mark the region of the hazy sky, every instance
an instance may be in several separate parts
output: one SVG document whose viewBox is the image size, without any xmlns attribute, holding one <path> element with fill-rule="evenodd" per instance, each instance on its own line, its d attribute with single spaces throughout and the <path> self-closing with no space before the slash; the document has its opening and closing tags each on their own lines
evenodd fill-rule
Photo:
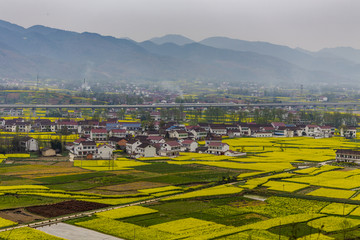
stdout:
<svg viewBox="0 0 360 240">
<path fill-rule="evenodd" d="M 360 17 L 360 0 L 355 0 L 0 0 L 0 19 L 26 27 L 39 24 L 51 27 L 81 32 L 87 31 L 118 37 L 128 37 L 137 41 L 142 41 L 150 38 L 167 34 L 180 34 L 197 41 L 213 36 L 222 36 L 253 41 L 264 41 L 312 50 L 317 50 L 324 47 L 349 46 L 360 49 L 360 33 L 359 29 Z"/>
</svg>

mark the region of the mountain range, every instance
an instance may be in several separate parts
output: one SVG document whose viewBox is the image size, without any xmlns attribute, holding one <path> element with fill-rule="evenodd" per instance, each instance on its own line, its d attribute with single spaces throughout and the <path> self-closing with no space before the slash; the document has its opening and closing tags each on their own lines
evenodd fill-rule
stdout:
<svg viewBox="0 0 360 240">
<path fill-rule="evenodd" d="M 263 42 L 253 42 L 221 37 L 213 37 L 197 42 L 180 35 L 168 35 L 141 42 L 137 42 L 127 38 L 118 38 L 86 32 L 80 33 L 62 30 L 38 25 L 26 28 L 4 21 L 0 21 L 0 78 L 19 79 L 36 79 L 37 74 L 43 79 L 52 79 L 81 84 L 82 79 L 86 78 L 90 82 L 118 82 L 171 81 L 184 80 L 191 81 L 200 80 L 206 82 L 230 82 L 234 83 L 249 82 L 256 82 L 272 84 L 279 84 L 334 83 L 342 82 L 356 83 L 360 76 L 360 50 L 347 47 L 329 48 L 314 52 Z"/>
</svg>

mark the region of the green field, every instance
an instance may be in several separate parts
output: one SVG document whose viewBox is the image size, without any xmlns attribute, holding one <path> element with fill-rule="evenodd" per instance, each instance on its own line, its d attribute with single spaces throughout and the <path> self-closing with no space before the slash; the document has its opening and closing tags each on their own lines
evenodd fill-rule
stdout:
<svg viewBox="0 0 360 240">
<path fill-rule="evenodd" d="M 228 158 L 187 153 L 174 159 L 140 160 L 126 159 L 118 160 L 117 168 L 102 167 L 103 161 L 83 160 L 75 166 L 70 163 L 61 163 L 49 164 L 38 162 L 33 165 L 22 164 L 14 165 L 0 164 L 0 209 L 13 209 L 70 200 L 79 200 L 118 205 L 164 196 L 160 201 L 142 206 L 152 210 L 129 214 L 129 212 L 115 212 L 119 218 L 113 219 L 106 213 L 87 218 L 75 219 L 71 223 L 122 238 L 132 239 L 135 230 L 136 239 L 270 239 L 312 239 L 317 236 L 321 239 L 343 239 L 343 236 L 360 236 L 356 226 L 360 226 L 360 216 L 358 206 L 360 206 L 360 170 L 356 168 L 333 166 L 328 165 L 320 166 L 319 162 L 334 159 L 334 148 L 356 148 L 358 143 L 335 137 L 331 139 L 282 138 L 256 139 L 252 138 L 230 139 L 225 140 L 233 150 L 248 149 L 249 153 L 246 157 Z M 244 196 L 257 195 L 263 197 L 266 201 L 254 200 Z M 132 229 L 131 235 L 127 229 Z M 176 196 L 166 196 L 180 194 Z"/>
</svg>

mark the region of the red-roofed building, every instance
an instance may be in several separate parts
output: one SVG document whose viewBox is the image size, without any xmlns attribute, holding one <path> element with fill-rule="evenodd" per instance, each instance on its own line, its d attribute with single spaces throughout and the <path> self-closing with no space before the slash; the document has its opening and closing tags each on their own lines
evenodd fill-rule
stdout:
<svg viewBox="0 0 360 240">
<path fill-rule="evenodd" d="M 86 157 L 89 155 L 91 155 L 91 158 L 96 154 L 97 150 L 96 143 L 93 141 L 83 141 L 78 144 L 79 145 L 74 145 L 73 150 L 73 152 L 75 156 Z"/>
<path fill-rule="evenodd" d="M 195 152 L 198 147 L 198 143 L 196 141 L 190 140 L 184 140 L 181 142 L 182 148 L 181 146 L 181 151 L 184 151 Z"/>
<path fill-rule="evenodd" d="M 160 150 L 159 151 L 159 155 L 164 156 L 178 156 L 180 151 L 181 151 L 181 144 L 176 141 L 168 141 L 163 144 L 162 145 Z"/>
<path fill-rule="evenodd" d="M 321 133 L 320 129 L 318 125 L 306 125 L 305 128 L 305 132 L 307 136 L 313 137 L 317 137 L 321 135 Z"/>
<path fill-rule="evenodd" d="M 172 138 L 180 139 L 184 139 L 188 138 L 188 132 L 187 132 L 184 130 L 172 130 L 174 131 L 169 131 L 169 137 Z"/>
<path fill-rule="evenodd" d="M 218 155 L 222 155 L 227 151 L 229 150 L 229 145 L 225 143 L 217 142 L 212 142 L 206 147 L 208 147 L 208 151 L 207 149 L 206 153 Z"/>
<path fill-rule="evenodd" d="M 155 120 L 153 121 L 157 121 L 161 120 L 161 113 L 157 111 L 153 111 L 155 112 L 151 112 L 150 115 L 151 119 Z"/>
<path fill-rule="evenodd" d="M 57 124 L 57 129 L 60 130 L 64 129 L 65 127 L 68 131 L 77 132 L 78 132 L 78 123 L 75 121 L 58 121 Z"/>
<path fill-rule="evenodd" d="M 335 128 L 330 126 L 320 126 L 319 128 L 322 134 L 325 138 L 332 137 L 335 131 Z"/>
<path fill-rule="evenodd" d="M 82 142 L 88 140 L 84 138 L 79 138 L 73 142 L 76 144 L 80 144 Z"/>
<path fill-rule="evenodd" d="M 109 135 L 110 137 L 114 137 L 125 138 L 127 136 L 127 132 L 126 129 L 112 129 L 111 131 L 110 129 Z"/>
<path fill-rule="evenodd" d="M 272 122 L 271 124 L 273 128 L 277 130 L 279 127 L 284 127 L 287 125 L 285 123 L 281 122 Z"/>
<path fill-rule="evenodd" d="M 204 129 L 204 128 L 196 127 L 198 128 L 194 128 L 190 130 L 190 133 L 192 133 L 195 139 L 200 140 L 198 139 L 202 139 L 206 137 L 208 133 L 209 132 Z"/>
<path fill-rule="evenodd" d="M 106 129 L 102 128 L 98 128 L 100 129 L 91 129 L 90 136 L 91 139 L 95 141 L 106 141 L 108 137 L 108 133 Z"/>
<path fill-rule="evenodd" d="M 345 128 L 341 128 L 340 130 L 340 134 L 342 137 L 351 138 L 356 138 L 356 135 L 357 131 L 356 127 L 349 127 Z"/>
</svg>

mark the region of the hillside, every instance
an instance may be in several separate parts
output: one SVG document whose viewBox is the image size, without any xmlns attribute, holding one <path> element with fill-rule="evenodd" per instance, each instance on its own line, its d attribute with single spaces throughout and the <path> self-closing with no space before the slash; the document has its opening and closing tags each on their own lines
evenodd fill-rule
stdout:
<svg viewBox="0 0 360 240">
<path fill-rule="evenodd" d="M 312 55 L 283 46 L 274 45 L 269 43 L 247 43 L 243 41 L 243 47 L 239 47 L 240 39 L 230 44 L 228 39 L 213 40 L 209 39 L 198 43 L 178 35 L 172 35 L 157 39 L 158 43 L 162 41 L 167 43 L 157 45 L 155 40 L 138 43 L 128 39 L 123 39 L 86 32 L 78 33 L 38 25 L 29 28 L 25 28 L 0 20 L 0 77 L 13 79 L 18 78 L 35 80 L 38 73 L 44 79 L 53 79 L 65 82 L 80 83 L 85 78 L 91 83 L 99 82 L 150 81 L 169 81 L 185 80 L 189 81 L 200 80 L 207 82 L 229 81 L 237 83 L 247 81 L 277 84 L 294 84 L 316 82 L 350 81 L 360 76 L 358 64 L 350 60 L 333 55 L 329 57 Z"/>
</svg>

